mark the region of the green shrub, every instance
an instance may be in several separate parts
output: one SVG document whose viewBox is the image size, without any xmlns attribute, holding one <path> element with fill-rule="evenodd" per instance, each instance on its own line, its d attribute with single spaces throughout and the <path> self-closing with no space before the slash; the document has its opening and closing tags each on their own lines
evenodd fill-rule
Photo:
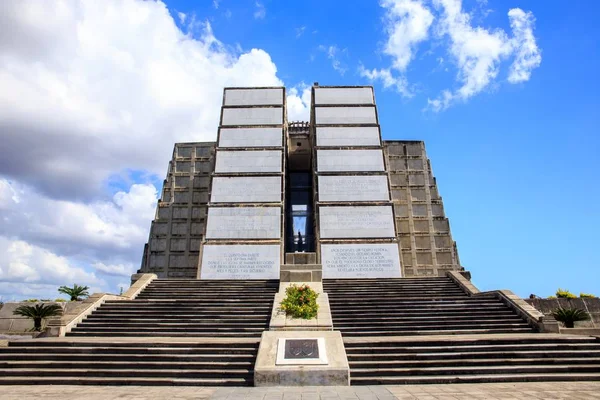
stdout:
<svg viewBox="0 0 600 400">
<path fill-rule="evenodd" d="M 72 288 L 65 286 L 60 286 L 57 292 L 70 296 L 70 301 L 78 301 L 84 298 L 89 296 L 88 288 L 90 287 L 86 286 L 82 286 L 74 284 Z"/>
<path fill-rule="evenodd" d="M 557 297 L 555 296 L 548 296 L 547 299 L 557 299 Z"/>
<path fill-rule="evenodd" d="M 596 298 L 596 296 L 592 294 L 586 293 L 581 292 L 580 294 L 580 298 Z"/>
<path fill-rule="evenodd" d="M 23 300 L 23 302 L 39 302 L 39 299 L 25 299 L 27 300 Z"/>
<path fill-rule="evenodd" d="M 317 317 L 318 307 L 316 301 L 318 294 L 312 289 L 306 285 L 297 286 L 296 284 L 289 286 L 286 290 L 286 296 L 281 303 L 281 309 L 285 311 L 286 315 L 294 318 L 311 319 Z"/>
<path fill-rule="evenodd" d="M 571 299 L 576 298 L 578 297 L 574 294 L 565 289 L 566 290 L 564 290 L 560 288 L 556 291 L 556 296 L 559 298 L 564 298 Z"/>
<path fill-rule="evenodd" d="M 57 298 L 53 301 L 56 302 L 67 302 L 67 300 L 62 298 Z"/>
<path fill-rule="evenodd" d="M 563 322 L 566 328 L 573 328 L 576 321 L 584 321 L 590 319 L 590 315 L 585 311 L 581 309 L 573 308 L 564 308 L 560 307 L 552 312 L 553 317 L 558 321 Z"/>
<path fill-rule="evenodd" d="M 40 303 L 42 304 L 30 305 L 22 305 L 13 311 L 13 314 L 33 319 L 34 323 L 34 330 L 39 332 L 42 328 L 42 321 L 43 319 L 62 315 L 63 310 L 61 306 L 56 304 L 48 304 Z"/>
</svg>

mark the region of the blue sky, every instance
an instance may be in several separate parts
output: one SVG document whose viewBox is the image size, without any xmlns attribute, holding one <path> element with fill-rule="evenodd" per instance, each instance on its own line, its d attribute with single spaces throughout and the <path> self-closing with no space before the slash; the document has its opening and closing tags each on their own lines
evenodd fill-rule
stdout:
<svg viewBox="0 0 600 400">
<path fill-rule="evenodd" d="M 533 70 L 528 81 L 517 84 L 507 83 L 510 60 L 500 62 L 498 77 L 480 93 L 441 112 L 426 111 L 427 99 L 435 97 L 441 90 L 456 87 L 457 68 L 448 52 L 447 39 L 432 39 L 421 44 L 406 72 L 407 80 L 418 87 L 413 98 L 405 98 L 395 91 L 374 83 L 384 139 L 409 139 L 424 140 L 459 250 L 462 264 L 473 273 L 473 280 L 482 290 L 508 288 L 523 296 L 533 293 L 549 296 L 560 286 L 576 292 L 600 292 L 600 275 L 596 247 L 600 213 L 597 203 L 600 166 L 600 86 L 597 74 L 600 69 L 599 30 L 594 21 L 600 6 L 594 1 L 570 2 L 518 0 L 508 1 L 463 1 L 463 11 L 473 14 L 472 24 L 489 30 L 502 29 L 510 35 L 509 9 L 518 7 L 535 15 L 535 38 L 542 55 L 541 65 Z M 240 2 L 222 0 L 217 3 L 178 1 L 168 2 L 170 10 L 208 19 L 216 36 L 226 44 L 266 49 L 278 67 L 278 75 L 288 84 L 320 82 L 329 85 L 368 84 L 359 72 L 360 63 L 367 68 L 387 68 L 391 57 L 381 53 L 386 41 L 385 10 L 374 2 L 326 2 L 318 1 L 290 2 L 264 1 L 264 18 L 253 18 L 259 9 L 254 1 Z M 336 71 L 327 52 L 331 45 L 337 48 L 336 58 L 345 72 Z"/>
<path fill-rule="evenodd" d="M 521 295 L 551 296 L 558 287 L 600 295 L 596 232 L 600 219 L 597 205 L 600 144 L 599 30 L 595 20 L 600 7 L 595 1 L 471 0 L 383 0 L 379 2 L 303 1 L 161 1 L 119 0 L 67 2 L 10 1 L 0 19 L 0 125 L 4 145 L 0 150 L 0 294 L 4 299 L 55 296 L 55 287 L 73 281 L 90 285 L 93 289 L 118 292 L 138 266 L 174 142 L 214 140 L 223 86 L 286 85 L 290 118 L 307 118 L 307 87 L 316 81 L 323 85 L 374 85 L 384 140 L 424 140 L 463 265 L 473 274 L 473 281 L 481 290 L 510 289 Z"/>
</svg>

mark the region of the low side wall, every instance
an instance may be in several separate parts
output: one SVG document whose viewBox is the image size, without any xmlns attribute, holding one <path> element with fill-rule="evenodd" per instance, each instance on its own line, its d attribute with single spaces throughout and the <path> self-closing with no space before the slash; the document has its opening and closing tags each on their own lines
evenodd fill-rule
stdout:
<svg viewBox="0 0 600 400">
<path fill-rule="evenodd" d="M 526 302 L 541 312 L 546 316 L 551 316 L 552 311 L 560 307 L 565 308 L 578 308 L 586 311 L 591 315 L 591 320 L 576 322 L 575 325 L 576 328 L 600 328 L 600 298 L 578 298 L 574 299 L 525 299 Z"/>
<path fill-rule="evenodd" d="M 81 302 L 11 302 L 9 303 L 4 303 L 3 307 L 0 310 L 0 333 L 11 334 L 23 333 L 31 331 L 34 327 L 32 319 L 15 315 L 13 313 L 20 305 L 34 305 L 42 303 L 47 304 L 57 304 L 63 306 L 63 313 L 68 312 L 77 308 L 78 308 Z"/>
</svg>

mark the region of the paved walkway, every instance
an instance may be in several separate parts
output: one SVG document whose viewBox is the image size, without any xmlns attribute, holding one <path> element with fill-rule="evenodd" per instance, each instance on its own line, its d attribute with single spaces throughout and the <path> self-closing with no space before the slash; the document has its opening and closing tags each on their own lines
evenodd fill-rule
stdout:
<svg viewBox="0 0 600 400">
<path fill-rule="evenodd" d="M 152 400 L 157 399 L 180 400 L 202 399 L 225 400 L 394 400 L 466 400 L 470 399 L 501 400 L 582 400 L 586 399 L 600 400 L 600 382 L 553 382 L 549 383 L 509 383 L 434 385 L 374 386 L 336 387 L 325 387 L 221 388 L 193 387 L 97 386 L 0 386 L 0 399 L 5 400 L 47 399 L 56 400 L 110 400 L 114 399 L 125 400 Z"/>
</svg>

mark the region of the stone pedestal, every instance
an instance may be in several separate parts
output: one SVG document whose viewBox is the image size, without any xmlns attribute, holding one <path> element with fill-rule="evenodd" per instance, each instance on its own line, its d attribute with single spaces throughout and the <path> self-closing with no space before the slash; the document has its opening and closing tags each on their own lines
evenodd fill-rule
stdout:
<svg viewBox="0 0 600 400">
<path fill-rule="evenodd" d="M 349 386 L 350 380 L 349 366 L 340 331 L 265 331 L 263 332 L 255 366 L 254 379 L 255 386 Z M 319 350 L 320 359 L 325 359 L 327 364 L 316 364 L 311 360 L 305 361 L 301 358 L 297 359 L 286 359 L 285 364 L 277 361 L 278 347 L 281 339 L 322 339 L 324 345 Z"/>
</svg>

